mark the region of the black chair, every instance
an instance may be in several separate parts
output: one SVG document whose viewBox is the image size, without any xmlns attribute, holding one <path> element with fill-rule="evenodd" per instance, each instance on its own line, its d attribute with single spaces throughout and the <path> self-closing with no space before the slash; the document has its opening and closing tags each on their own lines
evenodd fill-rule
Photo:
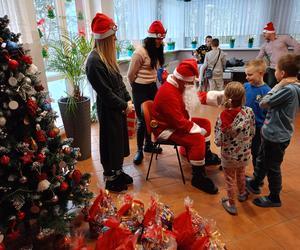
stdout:
<svg viewBox="0 0 300 250">
<path fill-rule="evenodd" d="M 143 102 L 141 106 L 144 119 L 146 126 L 147 133 L 150 135 L 152 135 L 152 129 L 151 124 L 153 124 L 152 115 L 152 111 L 153 101 L 149 100 L 150 101 Z M 169 145 L 173 146 L 176 151 L 178 161 L 181 173 L 183 183 L 185 184 L 185 179 L 183 171 L 179 154 L 178 149 L 178 147 L 179 145 L 172 141 L 170 140 L 158 139 L 153 143 L 154 148 L 159 148 L 161 144 L 162 145 Z M 151 158 L 149 163 L 146 179 L 147 181 L 149 178 L 150 171 L 153 158 L 154 152 L 151 153 Z M 157 152 L 156 156 L 156 160 L 157 160 L 158 154 Z"/>
</svg>

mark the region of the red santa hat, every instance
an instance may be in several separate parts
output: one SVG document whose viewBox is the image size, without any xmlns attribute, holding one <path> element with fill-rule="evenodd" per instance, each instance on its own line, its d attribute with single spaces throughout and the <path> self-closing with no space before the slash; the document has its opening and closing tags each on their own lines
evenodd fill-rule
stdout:
<svg viewBox="0 0 300 250">
<path fill-rule="evenodd" d="M 263 33 L 275 33 L 275 29 L 272 22 L 270 22 L 266 24 L 264 28 Z"/>
<path fill-rule="evenodd" d="M 195 79 L 199 74 L 197 63 L 198 62 L 194 59 L 185 59 L 187 60 L 183 60 L 176 68 L 173 73 L 173 74 L 177 79 L 188 82 L 193 82 Z"/>
<path fill-rule="evenodd" d="M 114 34 L 117 30 L 117 26 L 112 19 L 107 16 L 106 15 L 101 13 L 97 13 L 93 19 L 91 25 L 91 29 L 93 33 L 95 39 L 100 39 L 100 40 L 108 37 Z"/>
<path fill-rule="evenodd" d="M 167 32 L 160 21 L 158 20 L 157 20 L 153 22 L 150 26 L 148 30 L 148 37 L 152 38 L 156 38 L 163 39 L 165 38 Z"/>
</svg>

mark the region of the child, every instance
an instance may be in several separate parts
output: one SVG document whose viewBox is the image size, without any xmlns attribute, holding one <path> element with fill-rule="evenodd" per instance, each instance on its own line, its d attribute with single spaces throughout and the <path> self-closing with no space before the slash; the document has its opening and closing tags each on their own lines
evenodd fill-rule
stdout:
<svg viewBox="0 0 300 250">
<path fill-rule="evenodd" d="M 243 106 L 245 101 L 245 90 L 243 85 L 239 82 L 229 82 L 226 87 L 224 93 L 225 103 L 224 101 L 225 110 L 220 115 L 217 120 L 215 128 L 215 142 L 217 146 L 221 146 L 221 161 L 224 171 L 227 193 L 227 197 L 222 199 L 221 201 L 224 208 L 227 212 L 234 215 L 237 214 L 234 198 L 234 183 L 236 178 L 239 195 L 237 199 L 241 202 L 247 200 L 248 195 L 245 188 L 245 169 L 249 161 L 251 153 L 250 151 L 252 138 L 255 132 L 255 121 L 254 114 L 251 108 Z"/>
<path fill-rule="evenodd" d="M 255 135 L 252 141 L 251 149 L 253 168 L 256 164 L 256 160 L 261 142 L 260 131 L 266 116 L 266 111 L 259 107 L 259 103 L 261 99 L 272 89 L 262 80 L 266 70 L 266 64 L 264 60 L 260 59 L 256 59 L 250 61 L 246 63 L 245 67 L 246 79 L 249 81 L 244 84 L 246 95 L 246 101 L 245 106 L 252 108 L 255 116 L 255 125 L 256 123 Z"/>
<path fill-rule="evenodd" d="M 280 193 L 282 186 L 282 179 L 280 167 L 284 156 L 285 150 L 288 146 L 293 132 L 293 122 L 298 110 L 300 102 L 300 84 L 297 78 L 297 76 L 300 70 L 300 55 L 289 54 L 281 57 L 276 65 L 275 76 L 279 83 L 273 87 L 271 91 L 261 100 L 260 107 L 264 108 L 268 108 L 266 118 L 261 130 L 262 141 L 258 156 L 256 160 L 256 165 L 254 171 L 254 176 L 252 180 L 247 180 L 246 183 L 247 190 L 258 195 L 260 192 L 259 184 L 267 174 L 270 193 L 268 196 L 264 196 L 254 199 L 253 203 L 258 206 L 263 207 L 281 207 Z"/>
</svg>

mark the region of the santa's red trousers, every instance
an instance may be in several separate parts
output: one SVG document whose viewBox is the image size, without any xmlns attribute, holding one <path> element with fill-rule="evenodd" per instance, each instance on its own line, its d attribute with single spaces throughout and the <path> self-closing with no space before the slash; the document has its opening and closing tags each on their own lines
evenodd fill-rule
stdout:
<svg viewBox="0 0 300 250">
<path fill-rule="evenodd" d="M 211 131 L 211 125 L 209 120 L 205 118 L 192 118 L 193 123 L 194 122 L 202 128 L 204 128 L 207 132 L 204 136 L 199 133 L 193 133 L 195 134 L 188 133 L 184 133 L 175 131 L 170 137 L 169 139 L 173 141 L 184 148 L 184 149 L 181 148 L 181 152 L 181 153 L 186 154 L 191 164 L 195 166 L 200 166 L 204 165 L 205 161 L 205 144 L 206 138 L 210 137 Z M 186 149 L 186 153 L 182 151 L 182 150 Z"/>
</svg>

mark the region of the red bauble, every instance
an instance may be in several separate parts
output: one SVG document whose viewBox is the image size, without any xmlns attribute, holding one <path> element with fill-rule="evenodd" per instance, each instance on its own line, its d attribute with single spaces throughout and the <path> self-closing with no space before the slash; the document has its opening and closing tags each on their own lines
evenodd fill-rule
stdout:
<svg viewBox="0 0 300 250">
<path fill-rule="evenodd" d="M 28 112 L 31 116 L 35 116 L 38 108 L 37 102 L 35 100 L 29 99 L 28 99 L 26 104 Z"/>
<path fill-rule="evenodd" d="M 38 142 L 46 142 L 47 138 L 46 140 L 45 132 L 42 130 L 37 130 L 36 133 L 36 138 Z"/>
<path fill-rule="evenodd" d="M 19 65 L 18 61 L 11 59 L 9 59 L 8 63 L 8 67 L 12 70 L 16 70 L 19 66 Z"/>
<path fill-rule="evenodd" d="M 39 153 L 36 158 L 39 163 L 43 163 L 46 157 L 45 154 L 41 153 Z"/>
<path fill-rule="evenodd" d="M 21 57 L 21 60 L 27 64 L 32 64 L 32 58 L 30 56 L 24 55 Z"/>
<path fill-rule="evenodd" d="M 17 215 L 18 218 L 21 222 L 25 217 L 26 216 L 25 212 L 19 211 Z"/>
<path fill-rule="evenodd" d="M 0 164 L 4 166 L 7 166 L 10 162 L 10 157 L 6 155 L 2 155 L 4 156 L 1 156 L 0 160 Z"/>
<path fill-rule="evenodd" d="M 55 138 L 57 134 L 53 129 L 48 132 L 49 137 L 54 138 Z"/>
<path fill-rule="evenodd" d="M 60 186 L 60 190 L 62 191 L 66 191 L 69 187 L 68 183 L 66 182 L 62 182 Z"/>
<path fill-rule="evenodd" d="M 23 156 L 19 158 L 22 160 L 22 161 L 24 165 L 29 164 L 33 162 L 32 158 L 34 157 L 33 153 L 29 152 L 25 152 Z"/>
<path fill-rule="evenodd" d="M 72 178 L 76 184 L 79 184 L 82 176 L 81 172 L 78 170 L 74 170 L 72 174 Z"/>
</svg>

